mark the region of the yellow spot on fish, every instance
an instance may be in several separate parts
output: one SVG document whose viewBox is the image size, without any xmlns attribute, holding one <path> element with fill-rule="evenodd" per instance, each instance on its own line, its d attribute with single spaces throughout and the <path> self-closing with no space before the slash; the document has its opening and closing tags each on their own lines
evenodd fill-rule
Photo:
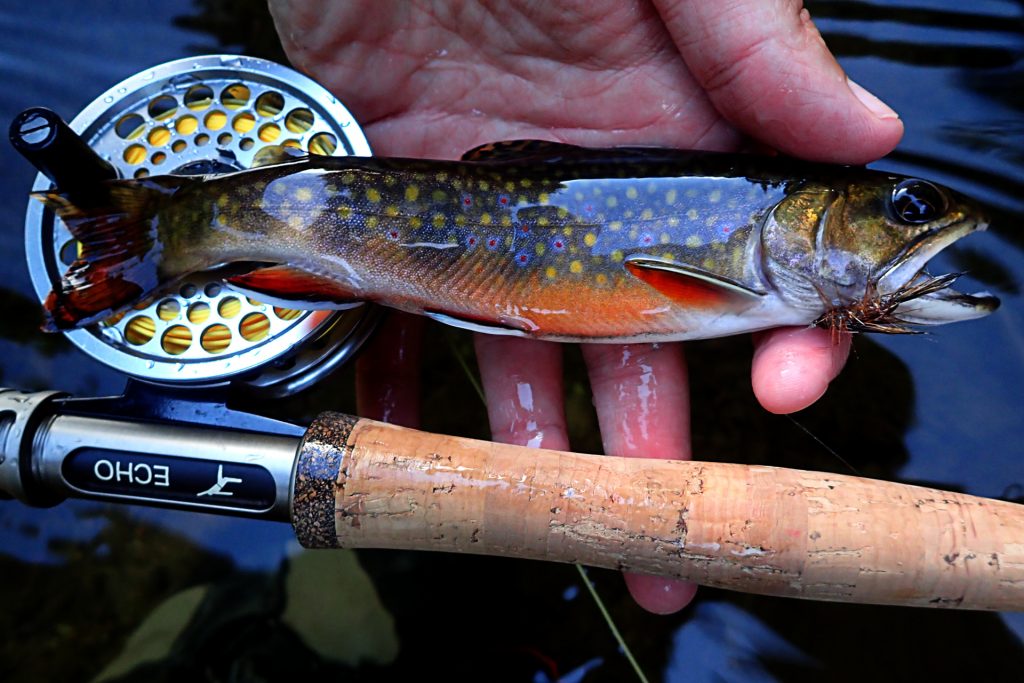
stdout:
<svg viewBox="0 0 1024 683">
<path fill-rule="evenodd" d="M 302 227 L 304 223 L 302 217 L 298 215 L 293 215 L 288 217 L 287 222 L 288 226 L 293 229 L 298 229 Z"/>
<path fill-rule="evenodd" d="M 565 227 L 562 231 L 565 236 L 568 237 L 572 235 L 573 230 L 569 227 Z"/>
<path fill-rule="evenodd" d="M 441 190 L 437 189 L 432 191 L 431 195 L 432 201 L 437 202 L 444 202 L 447 198 L 447 194 Z"/>
<path fill-rule="evenodd" d="M 689 198 L 694 198 L 698 196 L 698 191 L 694 188 L 690 188 L 685 191 L 685 196 Z"/>
<path fill-rule="evenodd" d="M 622 221 L 612 221 L 607 225 L 611 231 L 620 231 L 623 226 Z"/>
<path fill-rule="evenodd" d="M 680 224 L 680 220 L 676 217 L 672 216 L 674 217 L 669 217 L 667 222 L 669 227 L 676 227 Z"/>
<path fill-rule="evenodd" d="M 578 191 L 574 193 L 574 199 L 577 201 L 583 201 L 584 199 L 584 193 Z"/>
<path fill-rule="evenodd" d="M 482 190 L 486 191 L 490 189 L 490 184 L 485 180 L 481 180 L 478 184 L 479 189 Z"/>
<path fill-rule="evenodd" d="M 538 202 L 543 205 L 549 204 L 550 200 L 550 195 L 546 192 L 541 192 L 538 197 Z"/>
<path fill-rule="evenodd" d="M 313 194 L 310 188 L 306 187 L 301 187 L 295 190 L 294 196 L 296 200 L 300 202 L 308 202 L 313 199 Z"/>
<path fill-rule="evenodd" d="M 405 200 L 408 202 L 414 202 L 418 199 L 419 193 L 419 187 L 415 185 L 410 185 L 405 188 Z"/>
<path fill-rule="evenodd" d="M 350 218 L 352 214 L 352 209 L 348 206 L 339 206 L 336 210 L 340 218 L 346 220 Z"/>
<path fill-rule="evenodd" d="M 273 192 L 278 195 L 284 195 L 287 191 L 286 185 L 282 182 L 279 181 L 272 183 L 271 187 Z"/>
<path fill-rule="evenodd" d="M 628 235 L 630 240 L 636 240 L 638 236 L 638 232 L 636 228 L 632 228 L 629 232 Z"/>
<path fill-rule="evenodd" d="M 505 190 L 509 192 L 515 191 L 516 187 L 516 186 L 514 182 L 510 181 L 509 181 L 505 183 Z"/>
<path fill-rule="evenodd" d="M 699 216 L 697 209 L 692 208 L 687 211 L 686 215 L 689 220 L 696 220 Z"/>
<path fill-rule="evenodd" d="M 703 242 L 699 236 L 695 235 L 691 235 L 685 240 L 685 245 L 690 248 L 698 248 L 702 246 Z"/>
<path fill-rule="evenodd" d="M 545 227 L 543 226 L 547 226 L 551 223 L 547 217 L 542 216 L 537 219 L 537 224 L 540 226 Z"/>
<path fill-rule="evenodd" d="M 218 207 L 222 208 L 222 209 L 227 207 L 230 201 L 230 200 L 227 194 L 221 194 L 218 198 L 216 203 Z"/>
<path fill-rule="evenodd" d="M 614 208 L 618 204 L 616 196 L 609 196 L 606 200 L 606 205 L 610 208 Z"/>
<path fill-rule="evenodd" d="M 660 236 L 660 240 L 661 244 L 665 244 L 669 243 L 671 239 L 670 235 L 666 232 L 662 232 Z"/>
<path fill-rule="evenodd" d="M 600 273 L 595 276 L 595 281 L 600 285 L 605 285 L 607 282 L 607 277 L 605 273 Z"/>
<path fill-rule="evenodd" d="M 716 268 L 716 261 L 711 257 L 703 259 L 702 266 L 705 270 L 712 271 Z"/>
<path fill-rule="evenodd" d="M 219 225 L 224 226 L 226 226 L 228 222 L 228 219 L 226 215 L 221 214 L 217 216 L 216 221 Z"/>
<path fill-rule="evenodd" d="M 521 188 L 529 188 L 532 186 L 532 182 L 529 178 L 525 178 L 520 181 Z"/>
<path fill-rule="evenodd" d="M 569 214 L 568 210 L 563 207 L 558 207 L 557 212 L 556 212 L 559 219 L 563 220 L 568 218 Z"/>
<path fill-rule="evenodd" d="M 378 203 L 381 199 L 381 195 L 379 191 L 375 188 L 368 188 L 365 193 L 367 200 L 374 203 Z"/>
<path fill-rule="evenodd" d="M 592 191 L 593 196 L 600 196 L 602 193 L 602 189 L 599 187 L 595 186 Z"/>
<path fill-rule="evenodd" d="M 649 220 L 653 218 L 653 210 L 649 208 L 645 209 L 641 212 L 641 218 L 644 220 Z"/>
<path fill-rule="evenodd" d="M 504 245 L 507 247 L 511 247 L 513 240 L 512 236 L 506 236 L 504 240 Z"/>
<path fill-rule="evenodd" d="M 448 173 L 444 171 L 440 171 L 435 174 L 435 178 L 437 182 L 446 182 L 448 178 Z"/>
<path fill-rule="evenodd" d="M 355 174 L 351 172 L 346 172 L 341 175 L 341 180 L 343 184 L 352 184 L 355 180 Z"/>
<path fill-rule="evenodd" d="M 615 262 L 621 262 L 624 257 L 622 250 L 613 250 L 610 255 L 611 260 Z"/>
<path fill-rule="evenodd" d="M 584 244 L 588 247 L 592 247 L 596 244 L 597 238 L 595 234 L 591 232 L 592 233 L 587 233 L 584 237 Z"/>
<path fill-rule="evenodd" d="M 546 277 L 550 279 L 555 279 L 557 276 L 557 272 L 556 268 L 552 266 L 548 266 L 545 271 Z"/>
<path fill-rule="evenodd" d="M 708 200 L 713 203 L 720 201 L 722 197 L 722 193 L 720 189 L 716 189 L 711 191 L 708 197 Z"/>
<path fill-rule="evenodd" d="M 396 217 L 399 213 L 399 208 L 394 205 L 390 205 L 386 207 L 384 212 L 386 216 L 391 217 Z"/>
<path fill-rule="evenodd" d="M 432 225 L 436 228 L 440 228 L 444 226 L 445 222 L 445 218 L 444 214 L 439 213 L 435 213 L 432 217 Z"/>
<path fill-rule="evenodd" d="M 409 226 L 414 229 L 418 229 L 418 228 L 422 227 L 422 220 L 419 216 L 414 216 L 409 219 Z"/>
<path fill-rule="evenodd" d="M 366 219 L 366 227 L 371 229 L 376 228 L 379 224 L 379 218 L 376 216 L 368 216 Z"/>
<path fill-rule="evenodd" d="M 665 199 L 665 204 L 671 205 L 675 203 L 677 199 L 677 192 L 675 189 L 671 189 L 666 192 Z"/>
<path fill-rule="evenodd" d="M 632 199 L 636 199 L 638 195 L 637 189 L 631 186 L 626 189 L 626 194 L 627 198 Z"/>
<path fill-rule="evenodd" d="M 582 263 L 578 260 L 573 260 L 570 264 L 569 268 L 571 273 L 577 274 L 581 273 L 583 269 Z"/>
<path fill-rule="evenodd" d="M 665 252 L 660 256 L 665 260 L 670 261 L 674 261 L 675 257 L 673 253 L 669 252 Z"/>
<path fill-rule="evenodd" d="M 460 214 L 455 216 L 454 221 L 456 225 L 461 227 L 466 225 L 467 220 L 465 215 Z"/>
<path fill-rule="evenodd" d="M 396 178 L 392 175 L 384 175 L 384 181 L 385 185 L 389 186 L 393 186 L 397 182 Z"/>
<path fill-rule="evenodd" d="M 545 252 L 545 247 L 543 243 L 538 242 L 535 246 L 535 252 L 537 256 L 542 256 Z"/>
<path fill-rule="evenodd" d="M 480 215 L 479 220 L 480 224 L 484 226 L 490 225 L 492 222 L 492 216 L 486 212 Z"/>
<path fill-rule="evenodd" d="M 501 216 L 500 222 L 502 226 L 506 227 L 510 227 L 512 223 L 511 215 L 505 214 Z"/>
</svg>

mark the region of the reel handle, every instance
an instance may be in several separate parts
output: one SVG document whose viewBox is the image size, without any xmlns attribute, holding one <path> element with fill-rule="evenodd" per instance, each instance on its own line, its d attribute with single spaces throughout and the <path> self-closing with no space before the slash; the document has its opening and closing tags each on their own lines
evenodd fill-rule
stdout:
<svg viewBox="0 0 1024 683">
<path fill-rule="evenodd" d="M 330 413 L 321 415 L 308 430 L 299 449 L 292 501 L 292 519 L 301 544 L 311 548 L 393 548 L 463 552 L 585 564 L 691 580 L 705 585 L 769 595 L 833 601 L 992 610 L 1024 610 L 1024 505 L 878 480 L 771 467 L 587 455 L 519 447 L 422 432 L 368 420 Z"/>
</svg>

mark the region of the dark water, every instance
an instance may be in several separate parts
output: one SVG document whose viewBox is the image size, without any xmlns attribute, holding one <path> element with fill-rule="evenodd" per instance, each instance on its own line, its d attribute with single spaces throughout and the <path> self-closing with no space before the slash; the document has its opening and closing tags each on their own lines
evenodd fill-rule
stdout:
<svg viewBox="0 0 1024 683">
<path fill-rule="evenodd" d="M 391 552 L 302 554 L 285 525 L 73 502 L 43 511 L 3 501 L 0 512 L 0 681 L 112 679 L 258 681 L 327 675 L 333 680 L 386 680 L 431 674 L 453 680 L 634 680 L 573 568 L 515 561 Z M 885 2 L 810 2 L 817 23 L 853 78 L 897 108 L 908 128 L 903 144 L 877 167 L 931 177 L 988 201 L 999 213 L 992 230 L 943 255 L 944 268 L 962 270 L 1003 298 L 1003 309 L 985 320 L 941 329 L 929 337 L 859 339 L 849 365 L 827 397 L 796 418 L 862 474 L 1021 501 L 1024 497 L 1024 252 L 1024 4 L 1001 0 Z M 654 617 L 635 608 L 612 572 L 589 572 L 650 680 L 724 681 L 910 679 L 1020 680 L 1024 659 L 1024 617 L 807 603 L 703 590 L 691 608 L 671 617 Z M 1 121 L 6 124 L 23 107 L 43 103 L 70 118 L 112 83 L 154 64 L 193 54 L 231 51 L 277 57 L 272 31 L 258 2 L 79 3 L 41 0 L 0 6 Z M 23 206 L 34 172 L 5 145 L 0 144 L 0 273 L 0 386 L 62 389 L 82 396 L 118 392 L 123 380 L 57 340 L 34 331 L 36 305 L 23 260 Z M 691 344 L 697 453 L 729 460 L 848 472 L 845 465 L 787 419 L 762 414 L 748 394 L 749 341 L 740 339 Z M 454 356 L 469 353 L 468 339 L 455 331 L 434 329 L 426 353 L 427 406 L 460 406 L 425 416 L 426 429 L 482 437 L 485 416 Z M 326 408 L 353 410 L 350 370 L 309 393 L 262 409 L 302 419 Z M 567 394 L 575 448 L 596 451 L 594 420 L 577 352 L 569 351 Z"/>
</svg>

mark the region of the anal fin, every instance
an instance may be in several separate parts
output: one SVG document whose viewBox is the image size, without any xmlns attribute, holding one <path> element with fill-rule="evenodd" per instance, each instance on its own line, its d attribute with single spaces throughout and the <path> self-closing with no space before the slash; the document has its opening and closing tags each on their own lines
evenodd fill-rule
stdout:
<svg viewBox="0 0 1024 683">
<path fill-rule="evenodd" d="M 447 325 L 480 333 L 496 335 L 524 337 L 530 336 L 526 330 L 496 322 L 479 320 L 435 310 L 425 309 L 422 314 L 437 322 Z"/>
<path fill-rule="evenodd" d="M 704 309 L 741 310 L 756 303 L 764 294 L 733 280 L 688 265 L 642 255 L 627 257 L 624 264 L 628 272 L 678 304 L 686 307 Z"/>
<path fill-rule="evenodd" d="M 362 305 L 363 300 L 330 278 L 287 265 L 276 265 L 256 269 L 245 273 L 229 277 L 224 280 L 232 289 L 265 303 L 303 310 L 344 310 Z"/>
</svg>

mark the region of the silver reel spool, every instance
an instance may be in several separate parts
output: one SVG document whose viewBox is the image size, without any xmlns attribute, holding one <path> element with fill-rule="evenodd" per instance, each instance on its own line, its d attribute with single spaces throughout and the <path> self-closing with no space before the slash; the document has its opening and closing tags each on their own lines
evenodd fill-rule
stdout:
<svg viewBox="0 0 1024 683">
<path fill-rule="evenodd" d="M 150 175 L 227 172 L 249 168 L 270 146 L 287 145 L 313 154 L 368 156 L 372 153 L 359 125 L 344 106 L 323 87 L 291 69 L 262 59 L 227 55 L 210 55 L 168 62 L 128 78 L 100 95 L 69 124 L 101 158 L 113 165 L 123 179 Z M 141 380 L 179 386 L 210 386 L 234 380 L 265 396 L 287 395 L 306 387 L 351 357 L 374 329 L 380 312 L 369 305 L 343 312 L 294 310 L 271 306 L 231 291 L 211 274 L 196 274 L 180 285 L 120 315 L 86 329 L 65 333 L 70 342 L 103 364 Z M 76 256 L 78 245 L 62 222 L 33 200 L 26 214 L 26 243 L 31 279 L 41 302 Z M 52 182 L 39 173 L 32 189 L 47 190 Z"/>
</svg>

